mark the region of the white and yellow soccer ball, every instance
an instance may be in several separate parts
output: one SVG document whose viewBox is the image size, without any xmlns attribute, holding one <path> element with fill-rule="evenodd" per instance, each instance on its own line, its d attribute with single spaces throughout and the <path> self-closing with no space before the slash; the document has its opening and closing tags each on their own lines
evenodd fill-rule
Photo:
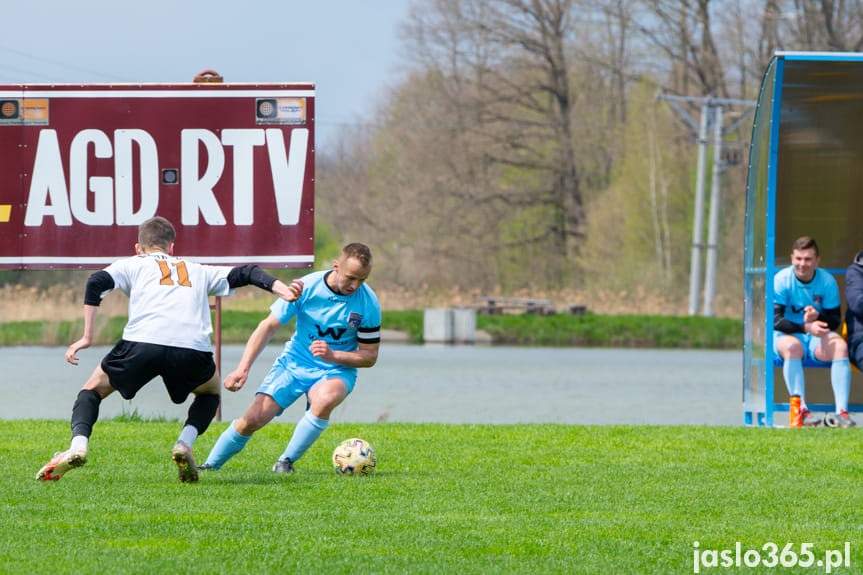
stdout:
<svg viewBox="0 0 863 575">
<path fill-rule="evenodd" d="M 376 455 L 374 450 L 368 442 L 359 438 L 351 438 L 340 443 L 335 449 L 332 456 L 333 465 L 337 473 L 345 475 L 369 475 L 374 472 L 376 464 Z"/>
</svg>

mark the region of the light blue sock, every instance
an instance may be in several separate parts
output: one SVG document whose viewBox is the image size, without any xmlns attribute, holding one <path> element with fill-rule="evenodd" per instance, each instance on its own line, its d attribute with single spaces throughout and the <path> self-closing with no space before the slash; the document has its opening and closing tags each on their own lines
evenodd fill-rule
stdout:
<svg viewBox="0 0 863 575">
<path fill-rule="evenodd" d="M 329 420 L 315 417 L 310 411 L 306 411 L 304 415 L 298 423 L 286 448 L 280 459 L 289 459 L 295 463 L 319 437 L 328 426 Z"/>
<path fill-rule="evenodd" d="M 244 436 L 237 432 L 234 426 L 236 420 L 234 420 L 225 431 L 221 434 L 207 457 L 206 464 L 212 466 L 216 469 L 220 468 L 233 456 L 241 451 L 252 436 Z"/>
<path fill-rule="evenodd" d="M 837 413 L 841 410 L 847 411 L 850 388 L 850 363 L 848 358 L 839 359 L 833 360 L 831 366 L 831 382 L 834 394 L 834 400 L 836 405 Z"/>
<path fill-rule="evenodd" d="M 783 367 L 783 375 L 785 380 L 789 395 L 798 395 L 801 399 L 801 408 L 805 408 L 806 404 L 805 399 L 805 382 L 801 359 L 785 359 Z"/>
</svg>

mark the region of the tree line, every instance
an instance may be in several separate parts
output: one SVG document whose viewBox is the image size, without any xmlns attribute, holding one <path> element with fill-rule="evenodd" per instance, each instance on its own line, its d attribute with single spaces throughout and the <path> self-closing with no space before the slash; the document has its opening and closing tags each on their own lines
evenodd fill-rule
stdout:
<svg viewBox="0 0 863 575">
<path fill-rule="evenodd" d="M 679 301 L 687 292 L 692 231 L 695 158 L 694 134 L 673 108 L 655 97 L 659 94 L 757 100 L 763 74 L 775 50 L 858 50 L 863 39 L 863 1 L 797 0 L 420 0 L 413 3 L 401 34 L 403 77 L 384 95 L 372 121 L 345 129 L 334 152 L 318 157 L 317 192 L 320 218 L 346 238 L 363 238 L 376 247 L 375 282 L 414 290 L 447 286 L 479 290 L 559 289 L 631 291 L 636 285 Z M 723 169 L 719 299 L 737 303 L 742 289 L 743 233 L 747 152 L 742 163 Z M 751 135 L 751 120 L 728 136 L 729 144 L 746 150 Z M 725 115 L 729 122 L 745 110 L 730 108 Z"/>
</svg>

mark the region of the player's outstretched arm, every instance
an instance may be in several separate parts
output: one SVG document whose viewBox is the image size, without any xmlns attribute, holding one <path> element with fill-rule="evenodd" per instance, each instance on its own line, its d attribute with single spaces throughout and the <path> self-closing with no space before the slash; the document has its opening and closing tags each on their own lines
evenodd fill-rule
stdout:
<svg viewBox="0 0 863 575">
<path fill-rule="evenodd" d="M 304 286 L 302 281 L 298 279 L 294 279 L 289 286 L 279 280 L 275 280 L 272 287 L 272 293 L 289 302 L 293 302 L 298 300 L 302 294 L 303 288 Z"/>
<path fill-rule="evenodd" d="M 95 321 L 103 295 L 108 293 L 115 288 L 115 282 L 112 275 L 103 269 L 90 275 L 87 281 L 84 296 L 84 334 L 79 340 L 70 345 L 65 354 L 66 361 L 74 365 L 78 364 L 77 352 L 88 347 L 92 344 Z"/>
<path fill-rule="evenodd" d="M 261 321 L 257 327 L 249 337 L 239 364 L 237 368 L 226 376 L 223 383 L 224 387 L 230 391 L 237 391 L 242 388 L 246 381 L 252 365 L 261 352 L 266 346 L 272 337 L 283 325 L 271 312 L 265 319 Z"/>
<path fill-rule="evenodd" d="M 289 286 L 285 284 L 256 265 L 252 264 L 242 265 L 231 269 L 227 276 L 228 285 L 232 289 L 248 285 L 252 285 L 273 293 L 289 302 L 296 301 L 302 293 L 303 283 L 301 280 L 293 280 Z"/>
<path fill-rule="evenodd" d="M 85 304 L 84 309 L 84 333 L 81 338 L 69 346 L 65 354 L 66 361 L 74 365 L 78 365 L 79 359 L 76 352 L 89 347 L 92 344 L 95 321 L 98 311 L 98 306 L 89 305 Z"/>
</svg>

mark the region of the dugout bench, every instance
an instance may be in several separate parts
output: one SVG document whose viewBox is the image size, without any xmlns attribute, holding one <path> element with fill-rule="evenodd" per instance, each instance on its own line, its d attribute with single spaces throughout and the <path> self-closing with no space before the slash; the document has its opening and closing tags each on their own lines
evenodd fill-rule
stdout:
<svg viewBox="0 0 863 575">
<path fill-rule="evenodd" d="M 814 236 L 820 248 L 820 268 L 836 277 L 844 309 L 844 273 L 859 250 L 863 249 L 863 230 L 860 225 L 863 203 L 863 134 L 859 127 L 863 119 L 863 53 L 777 52 L 765 70 L 752 129 L 747 182 L 744 263 L 743 411 L 745 424 L 771 426 L 775 423 L 787 426 L 788 397 L 780 362 L 773 354 L 773 279 L 777 271 L 789 265 L 793 242 L 800 236 Z M 807 404 L 814 413 L 835 410 L 829 368 L 808 362 L 804 368 Z M 852 369 L 849 412 L 863 413 L 863 373 Z"/>
</svg>

